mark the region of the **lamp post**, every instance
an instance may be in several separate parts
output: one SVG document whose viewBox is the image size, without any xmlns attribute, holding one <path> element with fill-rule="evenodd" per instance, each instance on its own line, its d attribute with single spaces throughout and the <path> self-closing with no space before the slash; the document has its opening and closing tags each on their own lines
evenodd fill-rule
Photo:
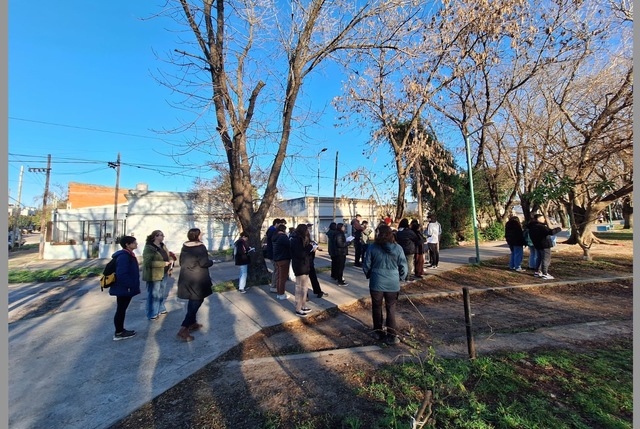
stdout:
<svg viewBox="0 0 640 429">
<path fill-rule="evenodd" d="M 319 243 L 319 233 L 320 211 L 319 203 L 320 195 L 320 155 L 328 149 L 325 147 L 318 152 L 317 157 L 317 194 L 316 205 L 317 215 L 315 229 L 315 239 L 316 243 Z"/>
<path fill-rule="evenodd" d="M 473 176 L 471 162 L 471 154 L 469 138 L 472 135 L 480 131 L 487 126 L 492 125 L 493 121 L 489 121 L 477 129 L 469 133 L 465 133 L 464 136 L 469 178 L 472 213 L 472 219 L 474 235 L 476 256 L 475 261 L 476 264 L 480 263 L 479 244 L 477 220 L 474 191 L 473 180 Z"/>
</svg>

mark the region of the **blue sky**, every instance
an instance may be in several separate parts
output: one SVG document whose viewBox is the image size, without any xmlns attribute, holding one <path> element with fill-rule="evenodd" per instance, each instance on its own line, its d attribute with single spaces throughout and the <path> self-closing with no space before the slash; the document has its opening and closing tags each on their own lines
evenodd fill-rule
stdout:
<svg viewBox="0 0 640 429">
<path fill-rule="evenodd" d="M 191 117 L 169 105 L 172 94 L 152 78 L 151 71 L 168 67 L 156 58 L 154 51 L 163 53 L 175 47 L 174 34 L 166 30 L 167 20 L 141 20 L 159 11 L 160 6 L 152 2 L 127 1 L 97 2 L 59 1 L 55 5 L 38 0 L 31 2 L 11 0 L 9 4 L 8 127 L 8 183 L 10 202 L 15 202 L 18 195 L 20 166 L 24 167 L 21 203 L 28 206 L 40 206 L 45 184 L 45 173 L 30 172 L 29 168 L 45 167 L 48 153 L 53 157 L 49 191 L 66 188 L 69 181 L 115 186 L 116 173 L 107 163 L 116 161 L 119 151 L 122 164 L 120 183 L 121 188 L 133 188 L 138 183 L 147 183 L 152 191 L 187 191 L 196 177 L 210 178 L 211 173 L 197 168 L 204 160 L 203 155 L 193 154 L 180 158 L 180 167 L 170 155 L 178 150 L 185 136 L 156 134 L 153 130 L 174 127 Z M 303 196 L 306 185 L 309 196 L 317 193 L 317 154 L 324 146 L 329 149 L 321 155 L 320 187 L 322 195 L 332 196 L 336 151 L 339 151 L 339 176 L 360 165 L 376 168 L 375 162 L 361 157 L 369 130 L 349 132 L 334 127 L 334 111 L 329 105 L 317 127 L 307 132 L 315 140 L 308 150 L 310 158 L 285 170 L 279 179 L 284 197 Z M 304 91 L 313 101 L 314 106 L 326 106 L 340 89 L 340 77 L 323 75 L 312 78 Z M 340 182 L 337 195 L 351 191 Z"/>
</svg>

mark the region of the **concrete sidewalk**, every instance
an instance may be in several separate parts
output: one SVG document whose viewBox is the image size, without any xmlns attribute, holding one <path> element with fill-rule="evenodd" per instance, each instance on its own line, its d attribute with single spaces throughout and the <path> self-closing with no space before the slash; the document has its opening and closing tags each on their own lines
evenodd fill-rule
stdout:
<svg viewBox="0 0 640 429">
<path fill-rule="evenodd" d="M 287 290 L 291 296 L 288 301 L 277 301 L 267 286 L 251 287 L 245 295 L 234 291 L 212 295 L 199 310 L 198 321 L 205 326 L 191 343 L 178 342 L 176 335 L 185 314 L 185 302 L 176 298 L 176 275 L 173 276 L 167 301 L 168 314 L 155 321 L 147 321 L 144 310 L 146 294 L 142 293 L 134 298 L 127 312 L 125 327 L 138 331 L 136 337 L 126 341 L 113 342 L 113 315 L 115 311 L 115 298 L 100 290 L 97 278 L 75 282 L 78 292 L 55 313 L 14 322 L 9 324 L 9 424 L 12 429 L 43 428 L 87 429 L 107 428 L 166 390 L 175 385 L 250 336 L 267 327 L 298 319 L 294 313 L 293 282 L 287 282 Z M 360 269 L 350 266 L 345 269 L 345 277 L 350 286 L 338 287 L 330 278 L 328 272 L 318 272 L 321 284 L 328 297 L 319 300 L 310 292 L 312 314 L 333 307 L 351 304 L 363 297 L 369 296 L 368 283 Z M 9 319 L 25 310 L 26 306 L 45 305 L 49 294 L 68 286 L 70 282 L 9 285 Z M 471 246 L 442 250 L 438 270 L 428 270 L 425 277 L 466 264 L 475 254 L 475 248 Z M 210 268 L 215 283 L 239 277 L 233 262 L 220 262 Z M 483 260 L 510 254 L 505 242 L 482 244 L 479 254 Z M 330 265 L 325 251 L 316 258 L 316 266 L 320 268 Z M 62 264 L 54 261 L 39 261 L 30 263 L 29 269 L 36 269 L 45 264 Z M 67 264 L 81 264 L 68 260 Z"/>
</svg>

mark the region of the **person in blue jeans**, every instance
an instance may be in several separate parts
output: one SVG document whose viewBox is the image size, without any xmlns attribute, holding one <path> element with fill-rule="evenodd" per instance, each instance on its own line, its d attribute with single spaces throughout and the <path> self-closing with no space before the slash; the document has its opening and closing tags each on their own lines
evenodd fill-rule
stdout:
<svg viewBox="0 0 640 429">
<path fill-rule="evenodd" d="M 509 269 L 517 271 L 523 271 L 521 265 L 523 258 L 523 248 L 525 244 L 522 227 L 519 218 L 516 216 L 511 216 L 505 225 L 505 237 L 506 241 L 509 246 L 511 253 L 509 264 Z"/>
<path fill-rule="evenodd" d="M 248 266 L 250 261 L 249 257 L 249 253 L 256 250 L 248 245 L 248 240 L 249 236 L 246 232 L 242 232 L 239 239 L 234 244 L 234 257 L 235 265 L 239 267 L 240 271 L 239 276 L 239 286 L 238 291 L 241 293 L 246 293 L 246 285 L 248 274 Z"/>
<path fill-rule="evenodd" d="M 142 271 L 142 279 L 146 282 L 147 290 L 146 317 L 150 320 L 157 320 L 159 316 L 168 313 L 165 306 L 166 288 L 170 270 L 176 258 L 175 254 L 169 251 L 163 242 L 164 238 L 163 232 L 159 230 L 154 230 L 151 234 L 147 236 L 145 246 L 143 250 Z"/>
<path fill-rule="evenodd" d="M 532 223 L 534 223 L 533 216 L 532 214 L 532 219 L 524 228 L 523 233 L 525 244 L 529 250 L 529 259 L 528 266 L 530 270 L 537 271 L 539 256 L 538 250 L 535 248 L 533 242 L 530 237 L 529 233 L 529 229 Z"/>
</svg>

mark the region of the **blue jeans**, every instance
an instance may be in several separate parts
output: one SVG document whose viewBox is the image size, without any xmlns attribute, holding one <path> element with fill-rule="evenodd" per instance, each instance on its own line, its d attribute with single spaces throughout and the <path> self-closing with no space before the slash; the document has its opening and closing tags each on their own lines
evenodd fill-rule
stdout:
<svg viewBox="0 0 640 429">
<path fill-rule="evenodd" d="M 248 272 L 248 265 L 241 265 L 239 266 L 240 270 L 239 285 L 239 290 L 244 290 L 246 285 L 247 278 Z"/>
<path fill-rule="evenodd" d="M 510 269 L 516 269 L 521 267 L 521 265 L 523 258 L 523 246 L 509 246 L 511 251 L 509 266 Z"/>
<path fill-rule="evenodd" d="M 181 326 L 188 327 L 196 323 L 197 323 L 196 316 L 198 311 L 200 307 L 203 303 L 205 299 L 189 299 L 187 306 L 187 313 L 183 321 Z"/>
<path fill-rule="evenodd" d="M 538 262 L 539 258 L 538 255 L 538 251 L 532 246 L 528 246 L 529 250 L 529 268 L 537 270 Z"/>
<path fill-rule="evenodd" d="M 168 277 L 165 273 L 162 280 L 156 281 L 147 281 L 147 298 L 146 315 L 149 320 L 156 317 L 162 312 L 166 312 L 165 301 L 165 294 Z"/>
</svg>

